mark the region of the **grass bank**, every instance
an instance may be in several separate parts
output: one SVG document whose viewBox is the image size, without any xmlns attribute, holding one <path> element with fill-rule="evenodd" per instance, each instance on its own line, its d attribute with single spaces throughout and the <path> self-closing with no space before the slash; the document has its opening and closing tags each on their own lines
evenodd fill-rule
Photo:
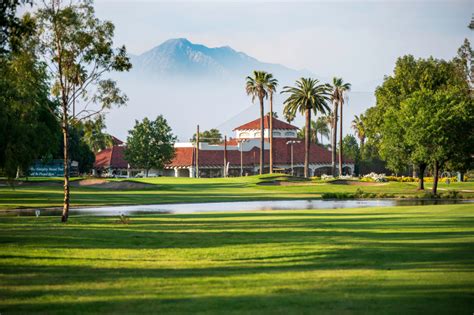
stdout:
<svg viewBox="0 0 474 315">
<path fill-rule="evenodd" d="M 108 313 L 119 314 L 142 313 L 211 313 L 300 314 L 304 313 L 359 314 L 471 314 L 474 308 L 474 210 L 471 204 L 438 206 L 297 211 L 147 216 L 132 217 L 129 225 L 118 224 L 115 217 L 71 217 L 69 224 L 59 224 L 56 217 L 0 217 L 0 314 L 18 313 Z"/>
<path fill-rule="evenodd" d="M 397 182 L 381 183 L 361 183 L 357 185 L 338 184 L 327 182 L 315 182 L 295 181 L 285 176 L 276 177 L 267 175 L 236 178 L 223 178 L 203 179 L 165 177 L 142 179 L 131 179 L 132 182 L 149 184 L 139 189 L 129 188 L 125 189 L 75 186 L 71 188 L 71 206 L 89 206 L 169 203 L 259 200 L 310 199 L 320 198 L 324 193 L 354 193 L 358 188 L 368 193 L 379 194 L 389 194 L 395 197 L 406 197 L 410 198 L 422 196 L 424 193 L 416 190 L 416 183 L 401 183 Z M 5 185 L 0 187 L 0 209 L 51 207 L 61 207 L 63 198 L 61 179 L 36 179 L 33 181 L 18 185 L 14 189 Z M 440 184 L 440 192 L 446 189 L 466 190 L 462 193 L 466 197 L 474 197 L 474 182 L 464 183 Z M 275 180 L 279 183 L 285 183 L 289 185 L 275 185 Z M 113 180 L 109 182 L 120 182 L 125 180 Z"/>
</svg>

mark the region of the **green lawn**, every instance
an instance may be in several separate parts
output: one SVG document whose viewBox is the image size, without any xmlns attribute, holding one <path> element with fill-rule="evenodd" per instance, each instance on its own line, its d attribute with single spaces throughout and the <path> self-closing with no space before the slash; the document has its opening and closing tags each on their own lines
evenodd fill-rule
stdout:
<svg viewBox="0 0 474 315">
<path fill-rule="evenodd" d="M 132 217 L 129 225 L 117 224 L 117 218 L 73 216 L 68 224 L 60 224 L 57 217 L 0 217 L 0 313 L 62 313 L 66 314 L 83 313 L 211 313 L 222 314 L 235 313 L 302 314 L 306 313 L 353 314 L 472 314 L 474 308 L 474 205 L 437 206 L 324 210 L 313 210 L 147 216 Z"/>
<path fill-rule="evenodd" d="M 320 198 L 322 193 L 335 192 L 355 192 L 358 187 L 365 192 L 378 193 L 390 193 L 396 196 L 415 197 L 424 194 L 416 191 L 416 183 L 405 183 L 391 182 L 377 186 L 366 186 L 344 185 L 321 182 L 316 182 L 311 185 L 304 185 L 304 182 L 296 182 L 294 186 L 265 186 L 258 184 L 264 181 L 268 181 L 273 178 L 267 175 L 262 177 L 256 176 L 237 178 L 226 178 L 202 179 L 165 177 L 144 179 L 134 179 L 133 181 L 151 184 L 149 188 L 120 190 L 98 188 L 76 187 L 71 187 L 71 206 L 92 205 L 147 204 L 169 203 L 256 200 L 307 199 Z M 63 198 L 62 186 L 59 179 L 51 179 L 44 182 L 32 182 L 30 186 L 18 186 L 14 189 L 7 186 L 0 187 L 0 209 L 47 207 L 61 206 Z M 474 196 L 474 181 L 469 183 L 440 184 L 440 189 L 470 190 L 471 192 L 462 193 L 467 197 Z M 281 177 L 282 181 L 287 181 L 287 177 Z M 109 180 L 115 182 L 121 180 Z"/>
</svg>

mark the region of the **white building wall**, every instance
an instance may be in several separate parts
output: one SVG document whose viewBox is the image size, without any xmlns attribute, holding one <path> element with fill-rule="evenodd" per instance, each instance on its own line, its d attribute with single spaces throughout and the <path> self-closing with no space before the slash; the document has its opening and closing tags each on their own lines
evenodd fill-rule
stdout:
<svg viewBox="0 0 474 315">
<path fill-rule="evenodd" d="M 260 130 L 257 130 L 253 129 L 251 130 L 237 130 L 235 131 L 235 135 L 237 139 L 245 139 L 260 138 Z M 296 138 L 297 136 L 297 131 L 295 130 L 278 129 L 274 129 L 273 132 L 273 137 L 276 138 Z M 265 138 L 269 138 L 269 129 L 264 129 L 264 136 Z"/>
</svg>

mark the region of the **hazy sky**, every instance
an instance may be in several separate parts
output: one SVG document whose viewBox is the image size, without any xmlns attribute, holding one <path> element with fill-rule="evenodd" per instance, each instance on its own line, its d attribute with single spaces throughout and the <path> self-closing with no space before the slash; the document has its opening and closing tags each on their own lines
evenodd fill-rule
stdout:
<svg viewBox="0 0 474 315">
<path fill-rule="evenodd" d="M 473 41 L 473 32 L 467 28 L 474 10 L 474 1 L 297 1 L 241 1 L 185 2 L 95 0 L 97 14 L 100 18 L 112 20 L 116 27 L 116 43 L 126 45 L 130 53 L 140 54 L 171 38 L 185 37 L 191 41 L 212 47 L 228 45 L 262 61 L 282 64 L 295 69 L 305 69 L 328 81 L 336 75 L 353 84 L 344 118 L 344 133 L 351 132 L 350 125 L 354 115 L 375 104 L 374 89 L 382 82 L 384 75 L 391 74 L 397 57 L 407 54 L 423 57 L 452 58 L 466 37 Z M 144 101 L 153 100 L 156 96 L 140 95 L 142 99 L 130 99 L 133 107 L 112 112 L 108 121 L 109 132 L 125 139 L 127 130 L 133 126 L 133 120 L 164 113 L 181 140 L 189 139 L 196 123 L 201 123 L 202 129 L 220 128 L 229 135 L 233 126 L 220 125 L 220 121 L 245 122 L 246 117 L 258 118 L 258 107 L 253 108 L 241 86 L 236 86 L 234 95 L 239 95 L 240 99 L 223 114 L 213 113 L 209 108 L 221 106 L 211 95 L 202 104 L 191 105 L 207 107 L 205 111 L 188 111 L 189 117 L 183 117 L 183 112 L 176 113 L 176 107 L 166 108 L 159 104 L 152 107 L 140 107 Z M 278 96 L 276 103 L 280 108 L 284 96 Z M 238 114 L 247 107 L 247 114 Z M 303 125 L 302 121 L 296 120 L 297 125 Z M 178 104 L 187 102 L 174 100 Z M 212 114 L 220 116 L 210 118 Z M 162 102 L 170 103 L 163 98 Z"/>
<path fill-rule="evenodd" d="M 474 11 L 474 1 L 291 1 L 286 2 L 252 1 L 221 1 L 207 2 L 197 1 L 185 2 L 96 0 L 96 9 L 99 16 L 113 21 L 116 26 L 116 42 L 125 44 L 131 53 L 139 54 L 170 38 L 184 37 L 193 42 L 213 47 L 229 45 L 262 61 L 278 63 L 297 69 L 305 68 L 321 77 L 341 76 L 347 81 L 352 82 L 355 90 L 372 92 L 374 87 L 381 81 L 384 75 L 390 73 L 397 57 L 406 54 L 412 54 L 419 57 L 435 56 L 441 58 L 451 58 L 466 37 L 473 38 L 473 33 L 467 27 Z"/>
<path fill-rule="evenodd" d="M 465 37 L 474 43 L 474 32 L 467 27 L 474 12 L 474 0 L 414 1 L 255 1 L 169 1 L 95 0 L 96 13 L 99 18 L 110 20 L 116 25 L 115 40 L 116 45 L 125 44 L 131 54 L 140 54 L 171 38 L 186 38 L 193 42 L 212 47 L 230 46 L 264 62 L 278 63 L 294 69 L 306 69 L 327 82 L 336 75 L 353 84 L 343 121 L 345 133 L 352 133 L 350 125 L 354 115 L 359 114 L 375 104 L 374 89 L 381 84 L 384 76 L 391 74 L 397 57 L 410 53 L 417 57 L 430 57 L 452 59 Z M 229 136 L 233 127 L 258 117 L 258 109 L 245 94 L 242 83 L 221 90 L 221 95 L 212 92 L 212 86 L 194 92 L 182 93 L 178 86 L 156 88 L 155 86 L 125 92 L 130 96 L 129 106 L 111 111 L 107 119 L 108 132 L 125 140 L 129 129 L 133 128 L 134 120 L 163 114 L 181 140 L 188 140 L 191 136 L 197 123 L 201 124 L 202 129 L 219 128 Z M 283 96 L 277 95 L 275 101 L 276 109 L 281 113 Z M 304 123 L 299 117 L 295 123 L 300 127 Z"/>
</svg>

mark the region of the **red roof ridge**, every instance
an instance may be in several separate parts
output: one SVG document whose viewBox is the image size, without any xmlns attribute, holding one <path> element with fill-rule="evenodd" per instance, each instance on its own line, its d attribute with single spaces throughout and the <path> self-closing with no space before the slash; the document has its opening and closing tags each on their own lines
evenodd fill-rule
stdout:
<svg viewBox="0 0 474 315">
<path fill-rule="evenodd" d="M 274 117 L 272 117 L 273 125 L 273 129 L 278 129 L 295 130 L 299 129 L 299 128 L 295 126 L 278 119 Z M 238 130 L 253 130 L 260 129 L 260 118 L 258 118 L 254 120 L 237 127 L 233 129 L 233 131 Z M 264 116 L 264 128 L 267 129 L 269 128 L 269 114 L 268 114 Z"/>
</svg>

